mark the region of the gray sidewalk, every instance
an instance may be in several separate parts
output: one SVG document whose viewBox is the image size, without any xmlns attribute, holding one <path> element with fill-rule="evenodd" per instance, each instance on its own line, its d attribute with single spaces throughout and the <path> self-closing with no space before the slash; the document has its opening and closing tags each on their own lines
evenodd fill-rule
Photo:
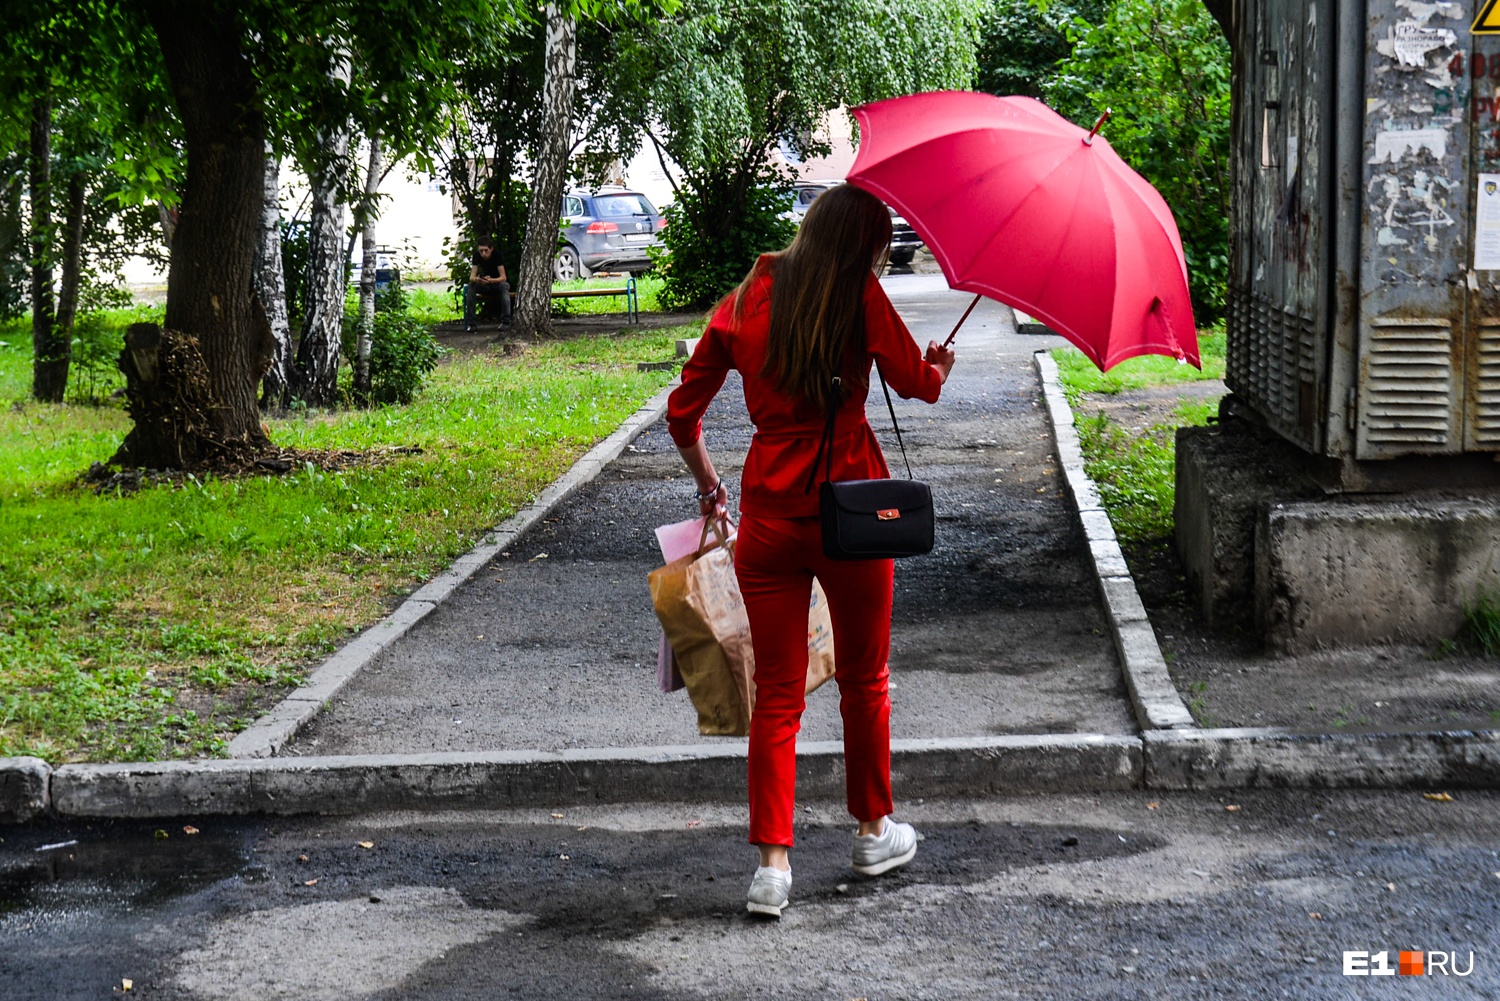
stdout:
<svg viewBox="0 0 1500 1001">
<path fill-rule="evenodd" d="M 647 574 L 661 563 L 653 527 L 693 516 L 692 485 L 661 420 L 647 428 L 617 460 L 456 590 L 434 612 L 375 658 L 281 754 L 328 755 L 744 744 L 743 738 L 700 738 L 685 690 L 666 696 L 654 684 L 658 629 L 647 591 Z M 893 737 L 915 739 L 1050 733 L 1131 733 L 1134 726 L 1082 533 L 1063 493 L 1031 357 L 1039 338 L 1015 336 L 1005 308 L 987 303 L 971 317 L 958 341 L 961 361 L 937 406 L 903 401 L 899 409 L 915 474 L 933 484 L 939 520 L 937 549 L 929 556 L 900 563 L 892 634 Z M 889 282 L 919 342 L 944 337 L 966 302 L 937 280 L 914 277 Z M 739 471 L 751 432 L 737 378 L 732 376 L 704 423 L 710 447 L 736 498 Z M 840 737 L 836 687 L 830 684 L 810 698 L 801 739 L 830 742 Z M 870 399 L 870 419 L 885 439 L 890 421 L 877 385 Z M 902 468 L 894 441 L 886 442 L 893 471 Z"/>
</svg>

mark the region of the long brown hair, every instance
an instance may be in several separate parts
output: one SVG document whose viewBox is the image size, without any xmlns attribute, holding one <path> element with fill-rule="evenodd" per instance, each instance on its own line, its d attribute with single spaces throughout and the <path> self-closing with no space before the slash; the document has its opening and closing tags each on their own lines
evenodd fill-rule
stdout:
<svg viewBox="0 0 1500 1001">
<path fill-rule="evenodd" d="M 836 376 L 864 381 L 868 373 L 856 364 L 864 352 L 863 294 L 872 271 L 884 263 L 892 233 L 889 209 L 874 195 L 848 184 L 839 184 L 818 195 L 811 205 L 794 240 L 786 250 L 770 256 L 748 276 L 736 294 L 736 309 L 743 306 L 745 292 L 755 278 L 769 268 L 773 276 L 770 295 L 768 348 L 761 375 L 772 380 L 779 391 L 808 402 L 818 414 L 825 413 L 833 394 L 832 379 Z"/>
</svg>

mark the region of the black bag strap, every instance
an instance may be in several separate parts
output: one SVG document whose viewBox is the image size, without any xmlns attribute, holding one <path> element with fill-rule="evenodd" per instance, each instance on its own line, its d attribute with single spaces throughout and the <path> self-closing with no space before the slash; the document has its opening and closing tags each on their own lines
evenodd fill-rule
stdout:
<svg viewBox="0 0 1500 1001">
<path fill-rule="evenodd" d="M 837 409 L 842 401 L 842 380 L 836 376 L 832 379 L 832 389 L 825 427 L 804 492 L 810 493 L 814 484 L 819 464 L 824 464 L 824 482 L 831 482 L 831 462 Z M 887 384 L 877 359 L 874 366 L 880 381 L 909 479 L 914 479 Z"/>
</svg>

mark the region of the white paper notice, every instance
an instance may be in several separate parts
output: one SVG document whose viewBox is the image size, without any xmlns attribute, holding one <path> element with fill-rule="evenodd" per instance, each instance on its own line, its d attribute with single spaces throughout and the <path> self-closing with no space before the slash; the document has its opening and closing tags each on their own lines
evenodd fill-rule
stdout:
<svg viewBox="0 0 1500 1001">
<path fill-rule="evenodd" d="M 1500 269 L 1500 173 L 1479 173 L 1478 178 L 1478 196 L 1476 202 L 1473 266 L 1475 270 L 1491 270 Z"/>
</svg>

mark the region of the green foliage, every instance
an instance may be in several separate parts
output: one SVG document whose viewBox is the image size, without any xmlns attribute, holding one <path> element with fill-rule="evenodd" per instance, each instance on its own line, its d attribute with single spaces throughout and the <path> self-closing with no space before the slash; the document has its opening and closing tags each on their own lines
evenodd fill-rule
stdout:
<svg viewBox="0 0 1500 1001">
<path fill-rule="evenodd" d="M 372 398 L 375 403 L 408 404 L 417 394 L 427 377 L 436 367 L 443 350 L 423 321 L 402 311 L 382 311 L 376 313 L 372 338 L 370 364 Z"/>
<path fill-rule="evenodd" d="M 1061 386 L 1075 412 L 1075 422 L 1087 472 L 1099 488 L 1101 499 L 1122 542 L 1159 544 L 1172 536 L 1175 493 L 1175 433 L 1179 426 L 1202 426 L 1217 415 L 1218 400 L 1195 400 L 1178 405 L 1172 422 L 1153 425 L 1137 435 L 1130 433 L 1101 409 L 1091 409 L 1083 394 L 1112 395 L 1129 390 L 1223 377 L 1225 335 L 1222 329 L 1198 332 L 1203 371 L 1168 358 L 1146 356 L 1129 359 L 1103 374 L 1081 352 L 1070 348 L 1054 351 Z"/>
<path fill-rule="evenodd" d="M 367 452 L 368 463 L 333 472 L 307 466 L 287 476 L 167 481 L 126 496 L 97 495 L 76 485 L 76 475 L 117 443 L 130 424 L 120 406 L 80 407 L 28 403 L 31 350 L 0 330 L 0 476 L 0 755 L 37 754 L 54 761 L 158 758 L 222 753 L 225 741 L 295 681 L 301 669 L 388 611 L 390 600 L 448 564 L 521 506 L 674 376 L 669 372 L 639 372 L 635 363 L 669 356 L 676 339 L 697 332 L 690 327 L 540 344 L 511 359 L 485 354 L 449 358 L 411 405 L 270 419 L 272 439 L 295 448 Z"/>
<path fill-rule="evenodd" d="M 1039 4 L 1029 0 L 997 0 L 980 24 L 975 89 L 1000 96 L 1019 95 L 1042 98 L 1056 64 L 1071 54 L 1073 45 L 1067 27 L 1078 17 L 1095 24 L 1101 19 L 1110 0 L 1083 0 L 1073 3 L 1058 2 Z"/>
<path fill-rule="evenodd" d="M 827 112 L 867 101 L 928 89 L 968 86 L 973 80 L 975 35 L 984 0 L 685 0 L 677 16 L 609 36 L 610 57 L 597 59 L 587 89 L 601 98 L 595 117 L 600 133 L 645 136 L 682 169 L 666 237 L 675 259 L 668 282 L 668 306 L 708 303 L 738 282 L 755 253 L 782 242 L 764 215 L 767 193 L 756 189 L 781 182 L 767 174 L 773 151 L 782 144 L 804 160 L 830 152 L 823 120 Z M 703 278 L 689 279 L 690 268 L 709 268 Z"/>
<path fill-rule="evenodd" d="M 1230 130 L 1230 54 L 1227 40 L 1200 0 L 1115 0 L 1097 26 L 1075 19 L 1068 32 L 1074 44 L 1071 56 L 1060 63 L 1043 88 L 1049 104 L 1078 123 L 1089 127 L 1103 109 L 1114 112 L 1102 133 L 1117 152 L 1160 191 L 1176 217 L 1184 246 L 1194 307 L 1199 323 L 1215 323 L 1223 314 L 1228 271 Z"/>
<path fill-rule="evenodd" d="M 1176 423 L 1154 425 L 1133 437 L 1101 411 L 1075 418 L 1087 474 L 1097 484 L 1101 498 L 1119 539 L 1127 543 L 1158 542 L 1172 538 L 1175 491 L 1175 434 L 1178 426 L 1203 425 L 1217 410 L 1217 403 L 1190 403 L 1179 408 Z"/>
<path fill-rule="evenodd" d="M 708 234 L 699 229 L 712 214 L 699 204 L 704 197 L 694 190 L 683 190 L 678 202 L 667 210 L 668 225 L 662 232 L 664 252 L 652 252 L 663 281 L 660 300 L 665 309 L 707 308 L 739 283 L 761 253 L 783 249 L 795 234 L 795 225 L 784 217 L 787 189 L 781 184 L 768 183 L 751 188 L 738 212 L 730 216 L 724 229 Z"/>
</svg>

